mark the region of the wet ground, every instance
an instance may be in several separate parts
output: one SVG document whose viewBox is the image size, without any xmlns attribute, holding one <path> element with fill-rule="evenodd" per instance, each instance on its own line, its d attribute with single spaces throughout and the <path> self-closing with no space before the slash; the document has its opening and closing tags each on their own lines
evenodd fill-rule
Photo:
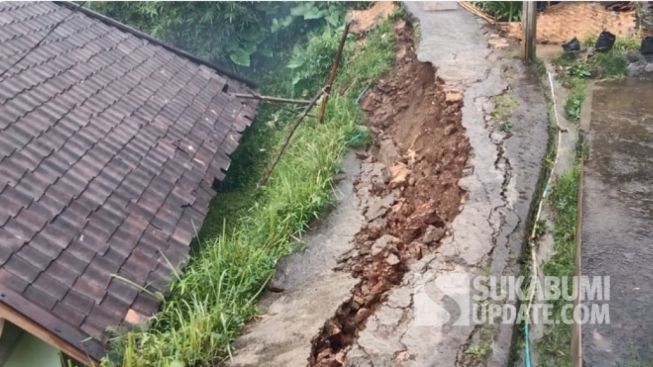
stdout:
<svg viewBox="0 0 653 367">
<path fill-rule="evenodd" d="M 653 364 L 652 352 L 653 344 L 653 221 L 653 80 L 626 79 L 598 84 L 593 94 L 591 118 L 589 133 L 589 155 L 584 168 L 582 243 L 583 275 L 610 276 L 610 325 L 584 325 L 582 331 L 585 366 L 649 366 Z"/>
</svg>

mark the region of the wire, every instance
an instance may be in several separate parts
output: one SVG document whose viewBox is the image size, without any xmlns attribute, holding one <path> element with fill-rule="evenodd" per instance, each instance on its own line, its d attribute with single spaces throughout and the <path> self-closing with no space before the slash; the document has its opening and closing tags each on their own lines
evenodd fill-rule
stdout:
<svg viewBox="0 0 653 367">
<path fill-rule="evenodd" d="M 41 39 L 18 59 L 0 74 L 0 79 L 4 77 L 6 73 L 12 69 L 23 60 L 43 43 L 47 37 L 48 37 L 65 21 L 70 18 L 81 5 L 82 4 L 77 4 L 77 7 L 72 9 L 70 13 L 60 20 L 52 27 L 48 31 Z"/>
</svg>

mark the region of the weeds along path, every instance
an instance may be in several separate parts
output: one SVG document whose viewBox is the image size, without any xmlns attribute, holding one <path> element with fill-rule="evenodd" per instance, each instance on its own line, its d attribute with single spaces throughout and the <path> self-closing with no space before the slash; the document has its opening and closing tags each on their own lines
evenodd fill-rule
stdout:
<svg viewBox="0 0 653 367">
<path fill-rule="evenodd" d="M 361 106 L 378 143 L 367 152 L 358 154 L 363 159 L 360 176 L 354 185 L 366 223 L 356 236 L 353 250 L 342 256 L 340 268 L 360 280 L 351 291 L 351 297 L 339 306 L 333 317 L 329 318 L 313 341 L 309 366 L 340 366 L 345 364 L 347 348 L 352 344 L 360 330 L 382 301 L 387 291 L 399 285 L 409 265 L 437 247 L 447 231 L 447 227 L 458 213 L 465 192 L 456 184 L 463 175 L 470 148 L 462 127 L 460 110 L 462 94 L 454 92 L 445 93 L 443 81 L 437 77 L 433 65 L 417 61 L 411 25 L 402 19 L 395 24 L 398 46 L 394 68 L 378 81 L 361 100 Z"/>
</svg>

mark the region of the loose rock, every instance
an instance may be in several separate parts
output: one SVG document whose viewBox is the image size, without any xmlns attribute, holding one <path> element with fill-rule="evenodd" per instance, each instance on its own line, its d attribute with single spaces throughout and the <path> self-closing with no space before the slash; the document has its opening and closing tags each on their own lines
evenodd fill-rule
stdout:
<svg viewBox="0 0 653 367">
<path fill-rule="evenodd" d="M 426 244 L 433 244 L 437 242 L 444 237 L 444 236 L 446 232 L 445 228 L 438 227 L 432 226 L 434 225 L 429 225 L 426 229 L 424 234 L 422 238 L 422 242 Z"/>
<path fill-rule="evenodd" d="M 386 259 L 385 262 L 392 266 L 396 265 L 400 263 L 400 259 L 394 254 L 390 254 Z"/>
<path fill-rule="evenodd" d="M 397 242 L 399 240 L 395 237 L 387 234 L 384 234 L 384 235 L 377 239 L 374 243 L 371 248 L 371 256 L 375 256 L 381 253 L 386 250 L 389 246 L 390 245 Z"/>
</svg>

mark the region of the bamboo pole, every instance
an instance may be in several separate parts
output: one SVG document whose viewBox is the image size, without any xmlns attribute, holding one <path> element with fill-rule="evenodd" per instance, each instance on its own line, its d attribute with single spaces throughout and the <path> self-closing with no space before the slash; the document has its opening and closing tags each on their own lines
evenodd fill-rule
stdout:
<svg viewBox="0 0 653 367">
<path fill-rule="evenodd" d="M 326 109 L 328 101 L 329 94 L 336 76 L 340 61 L 344 48 L 345 43 L 350 27 L 351 22 L 347 22 L 342 35 L 340 41 L 336 56 L 331 69 L 325 89 L 324 96 L 318 115 L 318 124 L 322 123 Z"/>
<path fill-rule="evenodd" d="M 459 1 L 460 6 L 471 13 L 481 18 L 491 24 L 495 24 L 496 20 L 492 17 L 485 13 L 469 2 L 465 1 L 461 1 L 460 3 Z"/>
<path fill-rule="evenodd" d="M 261 100 L 271 102 L 285 103 L 298 104 L 309 104 L 311 100 L 294 99 L 278 97 L 269 96 L 265 96 L 257 94 L 237 93 L 233 94 L 238 98 L 253 99 Z"/>
<path fill-rule="evenodd" d="M 278 163 L 282 155 L 286 149 L 294 133 L 302 121 L 308 114 L 312 108 L 318 101 L 322 95 L 325 95 L 326 86 L 311 99 L 309 103 L 298 117 L 293 123 L 288 133 L 285 138 L 283 143 L 271 165 L 268 167 L 257 184 L 259 188 L 265 184 L 269 178 L 273 170 Z"/>
</svg>

